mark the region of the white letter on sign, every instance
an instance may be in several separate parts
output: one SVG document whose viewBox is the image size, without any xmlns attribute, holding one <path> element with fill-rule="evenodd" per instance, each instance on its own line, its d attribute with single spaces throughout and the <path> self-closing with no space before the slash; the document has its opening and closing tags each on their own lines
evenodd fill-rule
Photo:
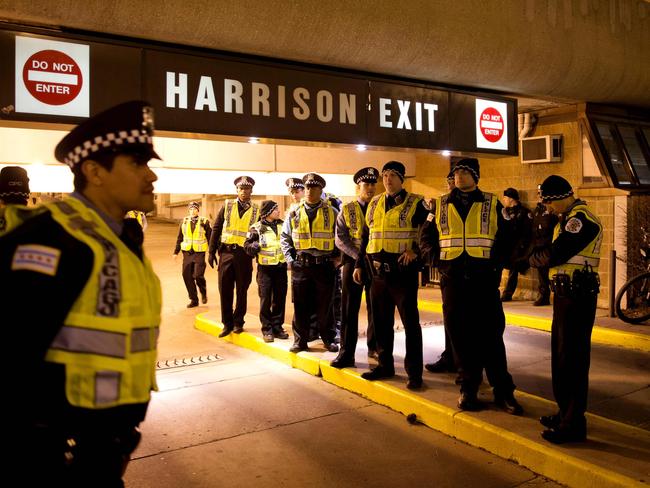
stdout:
<svg viewBox="0 0 650 488">
<path fill-rule="evenodd" d="M 187 74 L 183 73 L 179 73 L 178 81 L 178 85 L 176 85 L 176 72 L 166 72 L 166 107 L 171 108 L 176 108 L 176 97 L 178 94 L 178 108 L 187 109 Z"/>
<path fill-rule="evenodd" d="M 298 107 L 293 107 L 293 113 L 294 117 L 299 120 L 305 120 L 309 118 L 310 114 L 310 109 L 305 100 L 309 100 L 310 96 L 309 91 L 302 87 L 294 89 L 293 94 L 294 101 L 300 106 Z"/>
<path fill-rule="evenodd" d="M 411 102 L 407 101 L 397 100 L 398 106 L 400 113 L 400 115 L 397 126 L 397 129 L 401 129 L 404 128 L 410 130 L 411 126 L 410 121 L 408 117 L 408 111 Z"/>
<path fill-rule="evenodd" d="M 330 122 L 333 117 L 333 100 L 332 95 L 329 91 L 325 90 L 321 90 L 317 92 L 317 118 L 322 122 Z"/>
<path fill-rule="evenodd" d="M 423 105 L 425 110 L 427 111 L 428 127 L 429 132 L 434 132 L 435 130 L 434 112 L 438 110 L 438 105 L 436 104 L 424 103 Z"/>
<path fill-rule="evenodd" d="M 391 105 L 391 99 L 381 98 L 379 100 L 379 105 L 380 127 L 392 128 L 392 122 L 388 118 L 391 114 L 391 110 L 386 107 Z"/>
<path fill-rule="evenodd" d="M 211 77 L 207 76 L 201 76 L 196 99 L 195 106 L 195 110 L 202 110 L 207 104 L 209 111 L 216 112 L 217 108 Z"/>
<path fill-rule="evenodd" d="M 262 115 L 268 117 L 270 114 L 270 108 L 269 99 L 270 91 L 269 86 L 263 83 L 252 82 L 252 96 L 251 100 L 252 106 L 252 115 L 260 115 L 260 104 L 262 108 Z"/>
<path fill-rule="evenodd" d="M 235 104 L 235 113 L 239 114 L 243 114 L 243 101 L 242 99 L 243 87 L 242 83 L 237 80 L 229 79 L 224 79 L 224 111 L 227 113 L 232 113 L 232 105 Z"/>
<path fill-rule="evenodd" d="M 339 122 L 342 124 L 347 123 L 352 124 L 356 124 L 356 94 L 350 94 L 340 93 L 339 96 L 340 113 L 339 114 Z"/>
</svg>

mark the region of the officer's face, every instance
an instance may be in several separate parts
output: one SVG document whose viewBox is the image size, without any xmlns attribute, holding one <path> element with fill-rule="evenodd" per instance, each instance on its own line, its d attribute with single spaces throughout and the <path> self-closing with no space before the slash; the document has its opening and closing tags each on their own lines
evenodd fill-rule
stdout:
<svg viewBox="0 0 650 488">
<path fill-rule="evenodd" d="M 313 204 L 317 203 L 320 201 L 323 190 L 322 187 L 309 185 L 305 190 L 305 197 L 308 203 Z"/>
<path fill-rule="evenodd" d="M 294 203 L 298 203 L 301 201 L 305 194 L 304 188 L 292 188 L 290 191 L 291 198 Z"/>
<path fill-rule="evenodd" d="M 157 181 L 157 176 L 148 166 L 149 159 L 125 153 L 116 155 L 112 168 L 109 172 L 102 166 L 91 160 L 84 162 L 84 171 L 89 181 L 87 189 L 87 196 L 110 215 L 123 216 L 128 210 L 138 210 L 146 213 L 154 209 L 153 182 Z"/>
<path fill-rule="evenodd" d="M 463 168 L 455 170 L 454 177 L 454 182 L 456 187 L 465 192 L 469 191 L 473 191 L 477 186 L 475 181 L 471 172 Z"/>
<path fill-rule="evenodd" d="M 376 190 L 376 183 L 366 182 L 360 182 L 359 185 L 359 196 L 362 201 L 368 202 L 372 199 L 375 194 Z"/>
<path fill-rule="evenodd" d="M 548 212 L 555 215 L 559 215 L 563 212 L 565 204 L 561 202 L 563 201 L 553 200 L 555 201 L 544 202 L 544 204 Z"/>
<path fill-rule="evenodd" d="M 401 191 L 403 184 L 402 180 L 399 175 L 395 172 L 391 170 L 387 170 L 382 173 L 383 184 L 388 194 L 393 195 Z"/>
<path fill-rule="evenodd" d="M 238 197 L 240 201 L 245 202 L 249 201 L 251 198 L 252 191 L 252 187 L 246 186 L 239 186 L 238 188 L 237 186 L 237 191 Z"/>
<path fill-rule="evenodd" d="M 280 218 L 280 212 L 279 207 L 277 207 L 265 218 L 270 222 L 272 222 Z"/>
<path fill-rule="evenodd" d="M 199 212 L 198 208 L 194 207 L 189 207 L 189 214 L 191 217 L 195 217 L 198 216 Z"/>
</svg>

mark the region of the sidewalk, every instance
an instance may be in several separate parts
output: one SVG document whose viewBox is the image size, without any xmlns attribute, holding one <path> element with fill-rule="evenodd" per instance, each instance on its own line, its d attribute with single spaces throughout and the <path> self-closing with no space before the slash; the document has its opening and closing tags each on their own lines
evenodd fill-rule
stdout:
<svg viewBox="0 0 650 488">
<path fill-rule="evenodd" d="M 415 414 L 416 420 L 436 430 L 497 455 L 516 462 L 544 476 L 569 486 L 617 487 L 647 486 L 650 479 L 650 427 L 649 359 L 646 353 L 610 346 L 595 346 L 594 355 L 598 357 L 592 366 L 590 409 L 594 402 L 605 415 L 588 414 L 589 431 L 587 442 L 564 446 L 553 446 L 540 438 L 541 426 L 537 420 L 539 416 L 553 413 L 555 407 L 550 391 L 550 338 L 546 332 L 508 327 L 506 341 L 509 354 L 510 370 L 518 386 L 517 396 L 525 409 L 525 416 L 513 417 L 498 410 L 490 403 L 490 409 L 475 413 L 457 411 L 458 387 L 453 383 L 454 375 L 425 373 L 425 390 L 415 393 L 405 389 L 406 375 L 400 363 L 403 356 L 403 331 L 396 331 L 395 348 L 397 376 L 389 381 L 369 382 L 360 378 L 360 374 L 370 366 L 362 338 L 357 349 L 356 367 L 339 370 L 330 367 L 328 362 L 336 356 L 324 350 L 319 340 L 310 344 L 310 351 L 294 354 L 287 352 L 292 340 L 264 343 L 260 337 L 258 317 L 248 314 L 245 334 L 231 334 L 226 340 L 280 361 L 406 415 Z M 516 302 L 506 304 L 509 324 L 519 317 L 550 324 L 551 307 L 539 308 Z M 425 361 L 434 359 L 441 350 L 444 336 L 441 325 L 423 328 Z M 216 310 L 197 315 L 195 328 L 216 336 L 221 329 Z M 423 308 L 440 308 L 439 289 L 421 289 L 420 297 Z M 433 324 L 441 323 L 438 311 L 421 310 L 421 322 Z M 491 389 L 484 384 L 479 396 L 488 403 L 492 401 Z M 606 331 L 619 329 L 609 327 L 599 316 L 598 325 Z M 622 356 L 621 365 L 615 364 Z"/>
</svg>

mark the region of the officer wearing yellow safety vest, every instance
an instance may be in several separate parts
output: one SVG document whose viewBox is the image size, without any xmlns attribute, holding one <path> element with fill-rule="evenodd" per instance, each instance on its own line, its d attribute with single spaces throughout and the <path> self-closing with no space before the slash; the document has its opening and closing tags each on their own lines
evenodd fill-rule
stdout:
<svg viewBox="0 0 650 488">
<path fill-rule="evenodd" d="M 24 168 L 16 166 L 5 166 L 0 171 L 0 235 L 8 231 L 16 225 L 19 221 L 19 216 L 12 212 L 9 213 L 9 223 L 5 217 L 6 209 L 10 206 L 26 206 L 30 195 L 29 180 L 27 172 Z M 13 218 L 15 214 L 17 219 Z"/>
<path fill-rule="evenodd" d="M 262 325 L 263 338 L 265 342 L 273 342 L 275 338 L 286 339 L 290 337 L 283 328 L 287 290 L 288 286 L 287 267 L 280 245 L 280 236 L 283 222 L 279 217 L 279 208 L 277 202 L 270 200 L 264 200 L 261 205 L 260 212 L 261 220 L 251 226 L 244 247 L 249 255 L 257 258 L 257 273 L 256 277 L 260 302 L 260 321 Z"/>
<path fill-rule="evenodd" d="M 552 244 L 534 250 L 528 261 L 532 267 L 550 267 L 554 294 L 551 344 L 552 350 L 552 377 L 553 391 L 559 410 L 556 414 L 541 417 L 540 422 L 548 429 L 541 433 L 545 439 L 553 443 L 583 441 L 586 437 L 586 422 L 585 413 L 587 405 L 591 334 L 594 323 L 599 283 L 597 272 L 603 231 L 600 221 L 590 210 L 584 201 L 575 198 L 570 183 L 558 175 L 551 175 L 542 184 L 540 197 L 550 213 L 559 216 L 559 222 L 555 225 Z"/>
<path fill-rule="evenodd" d="M 480 176 L 479 161 L 474 158 L 463 158 L 453 168 L 456 188 L 436 200 L 435 206 L 428 218 L 429 223 L 422 231 L 421 247 L 438 265 L 443 304 L 444 326 L 449 335 L 461 385 L 458 406 L 461 410 L 475 411 L 484 408 L 477 395 L 484 368 L 494 391 L 494 402 L 508 413 L 519 415 L 524 411 L 514 397 L 515 386 L 508 371 L 503 335 L 505 328 L 505 319 L 498 288 L 503 265 L 511 255 L 510 226 L 505 225 L 506 214 L 496 195 L 482 191 L 477 187 Z"/>
<path fill-rule="evenodd" d="M 140 438 L 137 427 L 145 417 L 151 390 L 156 389 L 155 374 L 156 347 L 161 309 L 160 283 L 141 247 L 141 227 L 127 229 L 122 220 L 129 208 L 147 212 L 154 208 L 153 182 L 158 178 L 148 166 L 150 158 L 159 158 L 153 148 L 153 110 L 146 102 L 126 102 L 86 120 L 66 135 L 56 148 L 55 157 L 72 168 L 75 191 L 69 197 L 38 207 L 29 218 L 0 239 L 0 281 L 6 285 L 1 296 L 7 361 L 21 365 L 5 376 L 5 392 L 10 395 L 12 408 L 5 436 L 5 461 L 20 474 L 20 483 L 25 486 L 123 486 L 122 473 Z"/>
<path fill-rule="evenodd" d="M 336 368 L 351 367 L 355 366 L 355 353 L 358 337 L 358 324 L 362 293 L 365 289 L 368 324 L 366 336 L 369 356 L 377 357 L 373 317 L 370 302 L 370 277 L 367 275 L 363 285 L 356 284 L 353 279 L 353 273 L 360 250 L 363 230 L 365 225 L 365 215 L 369 204 L 374 196 L 379 173 L 375 167 L 366 167 L 358 171 L 353 177 L 359 193 L 358 199 L 344 204 L 341 212 L 337 218 L 336 229 L 336 245 L 343 254 L 342 277 L 341 347 L 338 356 L 330 364 Z"/>
<path fill-rule="evenodd" d="M 205 256 L 212 230 L 208 218 L 199 215 L 200 203 L 191 201 L 188 207 L 189 215 L 184 218 L 180 225 L 174 252 L 174 259 L 182 250 L 183 254 L 182 275 L 190 300 L 187 308 L 198 307 L 198 301 L 197 286 L 201 295 L 202 304 L 207 304 L 207 287 L 205 277 L 205 271 L 206 267 Z"/>
<path fill-rule="evenodd" d="M 131 219 L 135 219 L 142 228 L 144 230 L 146 230 L 148 225 L 146 214 L 143 212 L 135 210 L 131 210 L 126 213 L 125 218 Z"/>
<path fill-rule="evenodd" d="M 246 254 L 243 246 L 249 229 L 259 218 L 259 205 L 251 202 L 252 190 L 255 182 L 250 176 L 240 176 L 233 181 L 237 191 L 238 199 L 227 199 L 218 213 L 212 228 L 212 234 L 209 241 L 208 262 L 213 269 L 219 253 L 218 266 L 218 285 L 220 296 L 221 317 L 224 328 L 218 337 L 224 337 L 233 332 L 238 334 L 243 332 L 244 320 L 247 308 L 247 291 L 252 280 L 252 258 Z M 236 304 L 233 312 L 233 301 L 236 287 Z"/>
<path fill-rule="evenodd" d="M 294 308 L 294 343 L 290 349 L 291 353 L 308 350 L 310 318 L 315 313 L 321 338 L 327 350 L 331 352 L 338 352 L 338 346 L 334 343 L 336 334 L 331 314 L 331 306 L 335 283 L 335 270 L 333 259 L 337 252 L 335 245 L 335 223 L 338 212 L 325 200 L 320 199 L 326 182 L 319 174 L 309 173 L 303 177 L 306 195 L 303 201 L 289 213 L 283 227 L 281 237 L 281 247 L 286 261 L 292 272 L 292 285 Z"/>
<path fill-rule="evenodd" d="M 374 197 L 368 207 L 360 251 L 353 275 L 355 282 L 361 286 L 363 282 L 362 270 L 367 258 L 368 268 L 372 274 L 371 291 L 371 303 L 378 354 L 378 366 L 361 376 L 369 381 L 391 377 L 395 374 L 393 353 L 394 335 L 394 313 L 397 306 L 405 331 L 406 341 L 405 369 L 408 375 L 407 388 L 412 389 L 422 388 L 423 351 L 422 346 L 422 334 L 417 303 L 418 283 L 418 264 L 419 250 L 417 239 L 419 227 L 425 222 L 428 212 L 420 195 L 410 193 L 403 189 L 406 167 L 399 161 L 390 161 L 382 167 L 382 178 L 386 192 Z"/>
</svg>

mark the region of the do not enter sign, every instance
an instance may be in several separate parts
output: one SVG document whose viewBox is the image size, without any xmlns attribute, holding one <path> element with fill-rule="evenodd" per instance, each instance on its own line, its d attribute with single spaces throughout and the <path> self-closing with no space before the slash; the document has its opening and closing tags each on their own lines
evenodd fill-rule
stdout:
<svg viewBox="0 0 650 488">
<path fill-rule="evenodd" d="M 23 81 L 30 94 L 39 101 L 49 105 L 62 105 L 70 102 L 75 99 L 80 92 L 83 84 L 83 78 L 80 68 L 72 58 L 63 52 L 52 50 L 44 50 L 36 53 L 29 57 L 23 68 Z"/>
<path fill-rule="evenodd" d="M 485 139 L 493 143 L 498 141 L 502 136 L 504 132 L 504 127 L 502 115 L 494 107 L 488 107 L 481 113 L 480 120 L 480 129 Z"/>
<path fill-rule="evenodd" d="M 502 150 L 508 150 L 508 106 L 506 103 L 493 100 L 481 99 L 477 98 L 475 102 L 476 106 L 476 147 L 480 148 Z"/>
</svg>

